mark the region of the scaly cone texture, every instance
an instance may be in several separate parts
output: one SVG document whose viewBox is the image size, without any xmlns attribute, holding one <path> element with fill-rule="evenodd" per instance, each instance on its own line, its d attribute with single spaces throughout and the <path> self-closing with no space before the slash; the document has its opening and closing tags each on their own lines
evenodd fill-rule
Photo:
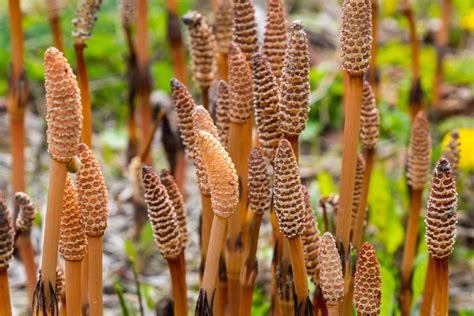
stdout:
<svg viewBox="0 0 474 316">
<path fill-rule="evenodd" d="M 219 138 L 224 147 L 227 147 L 228 141 L 229 125 L 230 121 L 229 116 L 230 106 L 229 94 L 229 90 L 228 86 L 226 82 L 221 79 L 218 83 L 217 91 L 216 104 L 216 126 L 218 130 Z"/>
<path fill-rule="evenodd" d="M 213 80 L 216 69 L 216 60 L 215 56 L 216 48 L 216 41 L 211 29 L 202 15 L 195 11 L 189 11 L 183 18 L 183 22 L 188 26 L 189 34 L 193 77 L 201 88 L 206 88 L 210 86 Z"/>
<path fill-rule="evenodd" d="M 366 242 L 362 245 L 357 259 L 356 266 L 354 284 L 354 299 L 358 313 L 365 315 L 379 315 L 380 311 L 381 297 L 381 284 L 380 265 L 377 258 L 376 253 L 372 245 Z"/>
<path fill-rule="evenodd" d="M 233 163 L 229 155 L 217 139 L 211 134 L 205 131 L 199 131 L 196 135 L 199 148 L 207 173 L 211 192 L 211 203 L 214 214 L 224 219 L 230 217 L 234 211 L 238 202 L 239 192 L 238 176 Z"/>
<path fill-rule="evenodd" d="M 344 282 L 342 274 L 342 270 L 341 259 L 337 250 L 334 238 L 328 231 L 323 236 L 321 241 L 319 257 L 320 281 L 320 285 L 323 295 L 324 300 L 328 303 L 338 304 L 343 301 L 344 291 Z"/>
<path fill-rule="evenodd" d="M 72 21 L 74 27 L 73 36 L 76 42 L 84 42 L 91 37 L 91 32 L 94 26 L 97 19 L 97 13 L 99 10 L 103 0 L 81 0 L 78 5 L 75 16 L 77 17 Z"/>
<path fill-rule="evenodd" d="M 35 217 L 35 207 L 29 196 L 23 192 L 17 192 L 15 195 L 15 200 L 19 208 L 19 212 L 15 221 L 15 225 L 16 231 L 21 232 L 26 232 L 30 230 Z"/>
<path fill-rule="evenodd" d="M 299 135 L 305 127 L 308 116 L 309 108 L 309 96 L 310 92 L 309 75 L 310 65 L 307 38 L 301 22 L 298 21 L 291 24 L 289 35 L 288 47 L 285 54 L 281 82 L 281 99 L 279 108 L 280 122 L 280 127 L 283 132 L 288 135 Z"/>
<path fill-rule="evenodd" d="M 449 160 L 452 169 L 455 175 L 456 173 L 458 168 L 460 156 L 460 150 L 459 133 L 456 129 L 451 133 L 450 137 L 451 136 L 450 140 L 448 144 L 448 148 L 443 153 L 443 157 L 444 157 Z"/>
<path fill-rule="evenodd" d="M 249 62 L 254 54 L 258 52 L 258 38 L 257 25 L 255 15 L 255 9 L 252 3 L 252 0 L 233 0 L 233 34 L 232 41 L 238 45 Z"/>
<path fill-rule="evenodd" d="M 76 189 L 71 179 L 67 176 L 66 180 L 62 211 L 60 231 L 59 251 L 64 258 L 69 261 L 82 261 L 87 251 L 87 241 L 85 232 L 84 219 L 79 208 L 78 198 Z"/>
<path fill-rule="evenodd" d="M 229 73 L 228 81 L 229 87 L 229 98 L 231 102 L 229 116 L 231 122 L 243 124 L 249 119 L 252 111 L 253 94 L 252 81 L 252 73 L 250 66 L 240 48 L 232 41 L 229 45 L 229 53 L 228 57 Z"/>
<path fill-rule="evenodd" d="M 441 157 L 436 166 L 433 175 L 431 188 L 427 205 L 427 211 L 425 220 L 426 228 L 425 237 L 430 255 L 434 258 L 443 259 L 447 258 L 453 250 L 453 246 L 455 242 L 455 231 L 457 220 L 457 195 L 455 178 L 448 160 Z"/>
<path fill-rule="evenodd" d="M 180 232 L 183 246 L 185 248 L 188 240 L 187 223 L 187 217 L 183 197 L 173 176 L 170 172 L 166 170 L 162 170 L 160 175 L 160 179 L 162 183 L 165 187 L 168 194 L 169 198 L 172 202 L 175 211 L 176 217 Z"/>
<path fill-rule="evenodd" d="M 97 161 L 92 152 L 85 144 L 80 144 L 78 148 L 80 162 L 81 160 L 82 167 L 77 174 L 77 188 L 80 208 L 85 219 L 86 234 L 90 236 L 102 236 L 107 226 L 108 212 L 108 194 L 106 185 L 101 171 L 99 162 Z"/>
<path fill-rule="evenodd" d="M 286 139 L 282 139 L 279 144 L 274 162 L 274 205 L 278 220 L 279 228 L 283 235 L 288 238 L 294 238 L 302 234 L 305 226 L 305 205 L 303 199 L 303 194 L 301 190 L 301 181 L 298 166 L 290 143 Z"/>
<path fill-rule="evenodd" d="M 233 25 L 233 21 L 232 0 L 219 0 L 218 3 L 215 16 L 215 20 L 214 31 L 216 40 L 218 47 L 219 52 L 226 54 L 228 50 L 228 45 L 232 39 Z"/>
<path fill-rule="evenodd" d="M 12 223 L 10 217 L 10 213 L 7 207 L 6 201 L 0 192 L 0 270 L 7 269 L 8 267 L 8 263 L 11 259 L 13 254 L 14 249 L 13 230 Z"/>
<path fill-rule="evenodd" d="M 269 0 L 268 4 L 266 21 L 264 37 L 262 50 L 264 55 L 269 60 L 273 74 L 279 83 L 282 73 L 283 63 L 285 52 L 287 48 L 287 36 L 288 28 L 285 13 L 284 5 L 281 0 Z"/>
<path fill-rule="evenodd" d="M 407 175 L 408 183 L 414 190 L 422 190 L 428 178 L 431 158 L 431 139 L 428 120 L 425 112 L 419 111 L 413 122 L 408 152 L 408 162 Z"/>
<path fill-rule="evenodd" d="M 76 153 L 80 138 L 82 126 L 82 109 L 79 88 L 74 74 L 63 53 L 55 48 L 48 48 L 44 55 L 45 86 L 47 114 L 46 113 L 48 150 L 53 159 L 59 162 L 65 163 L 69 162 Z"/>
<path fill-rule="evenodd" d="M 371 0 L 344 0 L 342 8 L 342 24 L 340 38 L 342 54 L 342 68 L 348 72 L 351 76 L 359 76 L 364 74 L 368 68 L 369 64 L 372 40 L 371 13 Z"/>
<path fill-rule="evenodd" d="M 279 143 L 283 136 L 280 127 L 278 114 L 279 98 L 279 89 L 274 76 L 272 74 L 268 60 L 259 53 L 252 58 L 254 98 L 253 105 L 254 105 L 255 117 L 259 140 L 265 155 L 268 159 L 272 160 Z"/>
<path fill-rule="evenodd" d="M 379 134 L 379 112 L 377 108 L 374 94 L 370 85 L 368 81 L 365 81 L 363 87 L 363 91 L 360 120 L 361 118 L 360 133 L 360 138 L 362 143 L 365 148 L 370 149 L 374 148 L 378 142 Z"/>
<path fill-rule="evenodd" d="M 62 6 L 61 1 L 59 0 L 46 0 L 46 8 L 47 14 L 49 19 L 57 18 L 59 16 L 59 12 Z"/>
<path fill-rule="evenodd" d="M 305 207 L 305 227 L 302 236 L 302 240 L 307 273 L 311 278 L 312 282 L 315 284 L 319 284 L 319 252 L 321 240 L 320 232 L 317 226 L 317 223 L 314 217 L 311 203 L 308 191 L 306 187 L 302 185 L 302 190 L 304 199 Z"/>
<path fill-rule="evenodd" d="M 213 137 L 218 138 L 218 132 L 212 120 L 208 111 L 204 107 L 200 105 L 196 105 L 192 113 L 193 127 L 195 135 L 198 131 L 203 130 L 210 133 Z M 207 173 L 203 160 L 196 143 L 196 153 L 194 161 L 196 168 L 196 172 L 198 184 L 200 189 L 201 193 L 208 195 L 211 193 Z"/>
<path fill-rule="evenodd" d="M 356 172 L 354 188 L 353 196 L 352 211 L 352 226 L 351 226 L 353 230 L 355 229 L 354 225 L 356 224 L 357 214 L 361 196 L 365 167 L 365 162 L 364 158 L 360 153 L 358 156 L 356 167 Z"/>
<path fill-rule="evenodd" d="M 65 274 L 62 268 L 58 267 L 57 266 L 56 273 L 56 287 L 55 291 L 56 295 L 58 301 L 61 301 L 64 296 L 65 298 Z"/>
<path fill-rule="evenodd" d="M 188 90 L 181 82 L 174 78 L 171 81 L 171 91 L 172 97 L 174 101 L 174 106 L 177 113 L 178 121 L 178 126 L 183 144 L 184 144 L 186 153 L 191 160 L 194 160 L 196 155 L 196 149 L 193 125 L 192 113 L 196 105 L 191 95 Z"/>
<path fill-rule="evenodd" d="M 143 182 L 145 190 L 145 200 L 148 206 L 148 216 L 150 220 L 154 235 L 155 241 L 160 252 L 165 259 L 176 259 L 182 251 L 184 247 L 183 241 L 173 204 L 169 197 L 167 192 L 158 175 L 151 167 L 146 166 L 142 168 L 143 176 Z"/>
<path fill-rule="evenodd" d="M 136 4 L 134 0 L 120 0 L 120 15 L 122 23 L 125 26 L 129 26 L 133 24 L 134 24 L 136 17 Z"/>
<path fill-rule="evenodd" d="M 249 205 L 254 212 L 261 215 L 265 212 L 269 212 L 271 205 L 271 200 L 270 177 L 267 171 L 266 164 L 260 148 L 253 148 L 249 156 L 249 160 L 248 164 L 249 168 L 248 172 L 249 190 Z"/>
</svg>

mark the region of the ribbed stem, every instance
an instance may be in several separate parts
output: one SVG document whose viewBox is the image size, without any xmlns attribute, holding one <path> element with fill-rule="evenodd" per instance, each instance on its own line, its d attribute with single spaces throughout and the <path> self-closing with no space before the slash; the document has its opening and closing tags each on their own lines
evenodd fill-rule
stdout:
<svg viewBox="0 0 474 316">
<path fill-rule="evenodd" d="M 66 307 L 68 315 L 81 315 L 81 291 L 80 287 L 81 283 L 81 261 L 72 261 L 66 260 L 65 266 L 66 274 L 66 300 L 67 302 Z"/>
<path fill-rule="evenodd" d="M 9 289 L 9 285 L 7 269 L 0 269 L 0 315 L 5 316 L 11 316 L 12 314 L 11 301 Z"/>
<path fill-rule="evenodd" d="M 33 294 L 37 279 L 37 270 L 35 260 L 35 252 L 31 240 L 29 233 L 21 233 L 18 237 L 16 241 L 16 246 L 19 252 L 22 262 L 24 266 L 27 280 L 28 298 L 32 299 Z"/>
<path fill-rule="evenodd" d="M 179 316 L 187 316 L 187 296 L 186 275 L 184 255 L 184 250 L 181 255 L 177 258 L 172 260 L 168 260 L 172 283 L 173 303 L 174 315 Z"/>
<path fill-rule="evenodd" d="M 305 306 L 307 301 L 308 293 L 308 282 L 307 278 L 306 267 L 304 259 L 303 247 L 302 242 L 300 237 L 288 239 L 289 246 L 290 250 L 290 254 L 294 279 L 295 290 L 296 294 L 296 301 L 297 305 L 304 304 L 301 306 L 302 310 L 306 310 Z"/>
<path fill-rule="evenodd" d="M 435 316 L 443 316 L 448 315 L 449 307 L 448 284 L 448 259 L 436 259 L 435 257 L 434 261 L 436 280 L 434 290 L 434 300 L 433 311 Z"/>
<path fill-rule="evenodd" d="M 63 42 L 61 29 L 60 20 L 58 16 L 57 16 L 50 18 L 50 24 L 53 36 L 53 41 L 54 47 L 55 47 L 62 52 L 64 52 L 64 46 Z"/>
<path fill-rule="evenodd" d="M 420 316 L 430 316 L 432 307 L 434 291 L 434 285 L 436 281 L 435 268 L 435 263 L 433 258 L 429 255 L 428 262 L 428 266 L 426 274 L 425 282 L 420 310 Z"/>
<path fill-rule="evenodd" d="M 82 110 L 83 120 L 83 124 L 81 138 L 81 142 L 85 143 L 91 149 L 92 139 L 92 124 L 91 101 L 91 94 L 90 96 L 88 77 L 87 69 L 84 58 L 84 50 L 85 46 L 84 42 L 76 42 L 74 45 L 76 55 L 76 59 L 78 76 L 78 82 L 81 95 Z"/>
<path fill-rule="evenodd" d="M 412 298 L 411 291 L 411 285 L 410 283 L 413 270 L 414 261 L 418 237 L 418 231 L 420 216 L 421 206 L 422 190 L 413 190 L 411 195 L 410 206 L 410 210 L 408 216 L 408 220 L 402 261 L 401 276 L 401 288 L 400 299 L 402 315 L 410 315 L 410 311 Z"/>
<path fill-rule="evenodd" d="M 201 237 L 201 256 L 202 264 L 206 263 L 206 258 L 211 230 L 214 215 L 212 210 L 211 201 L 211 195 L 206 195 L 201 193 L 202 214 Z"/>
<path fill-rule="evenodd" d="M 371 54 L 370 65 L 368 73 L 368 79 L 374 93 L 376 101 L 380 100 L 379 99 L 379 85 L 378 70 L 377 63 L 378 51 L 379 25 L 379 6 L 377 1 L 371 1 L 372 33 L 372 39 Z"/>
<path fill-rule="evenodd" d="M 102 236 L 87 236 L 88 243 L 89 259 L 89 274 L 88 278 L 89 298 L 89 310 L 91 316 L 103 316 L 102 279 Z"/>
</svg>

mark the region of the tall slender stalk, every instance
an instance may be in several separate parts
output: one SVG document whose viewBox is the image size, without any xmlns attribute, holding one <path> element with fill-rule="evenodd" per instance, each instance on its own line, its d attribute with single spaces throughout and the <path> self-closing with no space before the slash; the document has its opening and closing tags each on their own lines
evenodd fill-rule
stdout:
<svg viewBox="0 0 474 316">
<path fill-rule="evenodd" d="M 418 236 L 418 230 L 421 208 L 422 193 L 429 174 L 429 168 L 431 157 L 431 140 L 428 121 L 425 113 L 421 111 L 417 115 L 413 123 L 408 153 L 408 166 L 407 175 L 408 183 L 411 189 L 410 204 L 410 209 L 408 215 L 407 231 L 404 246 L 401 271 L 401 283 L 400 304 L 403 315 L 409 315 L 412 301 L 411 292 L 411 285 L 410 283 L 413 270 L 414 260 L 416 252 Z"/>
<path fill-rule="evenodd" d="M 85 143 L 78 146 L 78 152 L 82 167 L 77 176 L 77 186 L 79 197 L 79 205 L 85 219 L 85 227 L 87 236 L 88 252 L 88 294 L 89 306 L 91 315 L 103 315 L 102 290 L 102 237 L 107 226 L 108 212 L 108 196 L 106 184 L 98 161 Z"/>
<path fill-rule="evenodd" d="M 148 27 L 148 0 L 138 0 L 137 5 L 136 41 L 136 51 L 140 84 L 138 86 L 140 118 L 141 136 L 141 140 L 145 139 L 149 133 L 150 127 L 151 108 L 150 97 L 152 83 L 151 82 L 151 76 L 149 70 L 149 50 Z M 151 163 L 151 154 L 145 158 L 145 163 Z"/>
<path fill-rule="evenodd" d="M 372 42 L 370 56 L 371 54 L 370 64 L 368 72 L 368 80 L 372 89 L 374 93 L 375 100 L 378 101 L 379 99 L 379 94 L 380 76 L 377 64 L 378 55 L 379 37 L 379 4 L 377 0 L 371 0 L 372 36 Z"/>
<path fill-rule="evenodd" d="M 434 286 L 433 309 L 434 315 L 448 315 L 449 308 L 448 281 L 448 257 L 452 253 L 455 240 L 455 234 L 457 219 L 457 197 L 455 177 L 448 160 L 442 157 L 436 165 L 433 175 L 429 198 L 427 204 L 427 211 L 425 220 L 426 228 L 425 237 L 428 247 L 429 255 L 433 258 L 434 264 L 435 285 Z"/>
<path fill-rule="evenodd" d="M 13 258 L 14 242 L 13 229 L 11 224 L 10 213 L 7 207 L 6 201 L 5 201 L 1 192 L 0 193 L 0 315 L 4 315 L 7 316 L 12 315 L 11 303 L 7 270 L 9 261 Z"/>
<path fill-rule="evenodd" d="M 20 192 L 25 191 L 25 171 L 24 173 L 25 159 L 24 151 L 25 143 L 25 127 L 24 129 L 25 112 L 27 107 L 28 91 L 27 77 L 24 68 L 24 41 L 21 10 L 19 0 L 9 0 L 8 6 L 10 21 L 10 33 L 12 53 L 12 62 L 11 71 L 9 75 L 9 83 L 7 101 L 7 107 L 9 115 L 10 133 L 12 160 L 12 188 L 13 192 Z M 22 234 L 17 243 L 21 259 L 24 265 L 27 278 L 28 295 L 31 301 L 37 278 L 33 248 L 29 234 Z M 15 202 L 15 210 L 18 208 Z"/>
<path fill-rule="evenodd" d="M 341 251 L 343 255 L 345 292 L 348 292 L 351 278 L 350 267 L 350 247 L 349 243 L 350 237 L 351 211 L 353 199 L 352 193 L 354 188 L 355 172 L 357 157 L 360 122 L 360 114 L 362 98 L 363 76 L 369 66 L 371 44 L 372 40 L 371 13 L 371 4 L 369 0 L 360 1 L 354 0 L 345 0 L 342 9 L 342 26 L 340 39 L 342 52 L 342 67 L 345 71 L 345 84 L 344 105 L 345 121 L 344 125 L 341 180 L 340 189 L 340 203 L 336 221 L 336 238 L 341 241 Z M 344 314 L 348 314 L 352 307 L 352 301 L 346 296 L 344 306 Z"/>
<path fill-rule="evenodd" d="M 196 315 L 202 315 L 211 311 L 213 299 L 219 267 L 219 258 L 225 239 L 227 220 L 235 210 L 238 202 L 238 178 L 236 170 L 229 155 L 216 138 L 206 131 L 201 130 L 196 134 L 200 153 L 203 160 L 209 181 L 211 192 L 211 201 L 214 214 L 209 242 L 209 250 L 207 255 L 204 273 L 200 293 L 196 307 Z"/>
<path fill-rule="evenodd" d="M 217 4 L 215 10 L 213 10 L 215 23 L 214 26 L 214 30 L 217 46 L 217 63 L 218 73 L 217 78 L 220 80 L 228 80 L 228 46 L 232 38 L 233 21 L 232 2 L 231 0 L 216 0 Z"/>
<path fill-rule="evenodd" d="M 435 107 L 439 106 L 439 102 L 442 96 L 442 89 L 444 61 L 445 56 L 447 52 L 447 46 L 449 38 L 450 24 L 450 20 L 453 8 L 453 4 L 451 0 L 442 0 L 441 3 L 441 26 L 437 34 L 436 39 L 436 64 L 434 81 L 433 88 L 433 94 L 432 103 Z"/>
<path fill-rule="evenodd" d="M 60 21 L 60 5 L 59 0 L 46 0 L 46 8 L 49 21 L 53 37 L 53 46 L 59 50 L 64 52 L 64 46 L 62 36 Z"/>
<path fill-rule="evenodd" d="M 241 315 L 251 315 L 252 301 L 256 278 L 258 274 L 258 262 L 256 257 L 260 227 L 262 222 L 263 214 L 270 211 L 271 205 L 270 179 L 266 167 L 262 151 L 258 148 L 254 148 L 249 157 L 249 206 L 254 212 L 253 223 L 249 243 L 249 251 L 241 271 L 240 277 L 241 285 Z"/>
<path fill-rule="evenodd" d="M 422 300 L 420 308 L 420 316 L 427 316 L 431 315 L 432 304 L 433 300 L 434 289 L 434 285 L 436 281 L 435 269 L 435 265 L 434 260 L 432 256 L 428 255 L 428 267 L 426 273 L 424 288 L 423 293 Z"/>
<path fill-rule="evenodd" d="M 412 74 L 410 91 L 409 108 L 412 120 L 414 120 L 417 112 L 423 108 L 423 92 L 421 84 L 420 69 L 420 55 L 419 40 L 417 35 L 416 26 L 416 17 L 412 7 L 412 4 L 408 1 L 402 1 L 402 12 L 405 16 L 407 20 L 409 29 L 410 37 L 410 43 L 412 54 Z"/>
<path fill-rule="evenodd" d="M 67 171 L 67 166 L 72 160 L 77 151 L 82 125 L 80 94 L 76 79 L 71 68 L 62 53 L 54 48 L 48 48 L 44 56 L 45 81 L 47 113 L 46 118 L 48 127 L 47 132 L 48 150 L 52 158 L 50 177 L 49 183 L 46 215 L 43 233 L 43 248 L 41 268 L 41 277 L 35 289 L 33 303 L 34 315 L 49 311 L 58 312 L 54 291 L 54 286 L 56 282 L 56 272 L 58 252 L 59 235 L 63 197 Z"/>
</svg>

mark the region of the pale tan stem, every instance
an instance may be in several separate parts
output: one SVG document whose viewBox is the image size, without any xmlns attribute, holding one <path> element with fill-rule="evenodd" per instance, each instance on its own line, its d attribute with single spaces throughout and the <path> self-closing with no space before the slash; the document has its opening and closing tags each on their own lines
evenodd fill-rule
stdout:
<svg viewBox="0 0 474 316">
<path fill-rule="evenodd" d="M 177 258 L 173 260 L 168 260 L 172 283 L 173 302 L 174 316 L 187 316 L 187 295 L 186 276 L 184 254 L 184 250 L 181 255 Z"/>
<path fill-rule="evenodd" d="M 430 316 L 432 307 L 434 291 L 434 285 L 436 281 L 435 266 L 434 260 L 429 254 L 428 262 L 428 266 L 426 274 L 425 282 L 421 305 L 420 310 L 420 316 Z"/>
<path fill-rule="evenodd" d="M 215 288 L 218 274 L 220 251 L 224 243 L 225 239 L 227 220 L 222 218 L 216 215 L 214 219 L 213 218 L 209 242 L 209 252 L 207 253 L 205 266 L 202 283 L 202 289 L 205 290 L 207 295 L 209 306 L 211 306 L 211 301 Z"/>
<path fill-rule="evenodd" d="M 81 291 L 80 287 L 81 281 L 81 261 L 73 261 L 65 260 L 66 282 L 66 300 L 67 302 L 66 307 L 68 315 L 81 315 Z"/>
<path fill-rule="evenodd" d="M 306 309 L 305 305 L 308 297 L 308 283 L 305 263 L 302 242 L 300 236 L 288 239 L 289 246 L 290 250 L 290 254 L 294 279 L 295 290 L 297 298 L 296 303 L 297 301 L 298 306 L 303 303 L 302 310 Z"/>
<path fill-rule="evenodd" d="M 433 311 L 435 316 L 444 316 L 448 315 L 449 309 L 448 281 L 449 277 L 448 272 L 448 259 L 440 259 L 434 258 L 434 262 L 436 279 L 434 291 L 434 300 Z"/>
<path fill-rule="evenodd" d="M 45 288 L 48 288 L 51 284 L 53 287 L 56 283 L 56 270 L 58 258 L 58 253 L 59 235 L 63 198 L 65 184 L 67 173 L 67 169 L 66 164 L 58 162 L 53 159 L 52 162 L 48 190 L 47 208 L 43 233 L 43 239 L 41 271 L 42 271 L 41 276 Z M 50 295 L 49 291 L 45 291 L 45 301 L 50 302 Z"/>
<path fill-rule="evenodd" d="M 326 304 L 327 308 L 328 316 L 339 316 L 339 304 L 329 303 Z"/>
<path fill-rule="evenodd" d="M 228 55 L 223 53 L 219 53 L 221 52 L 217 53 L 218 76 L 218 79 L 227 81 L 228 79 Z"/>
<path fill-rule="evenodd" d="M 360 199 L 358 207 L 356 220 L 354 232 L 352 238 L 352 242 L 357 251 L 359 250 L 362 243 L 364 232 L 364 223 L 366 218 L 367 210 L 368 195 L 369 191 L 371 174 L 374 158 L 375 149 L 371 148 L 366 150 L 365 157 L 365 167 L 363 176 L 363 180 Z"/>
<path fill-rule="evenodd" d="M 37 278 L 37 271 L 35 261 L 35 254 L 29 233 L 21 233 L 18 237 L 16 241 L 16 246 L 19 252 L 22 262 L 24 266 L 26 275 L 27 283 L 28 297 L 32 300 L 34 289 L 36 284 Z"/>
<path fill-rule="evenodd" d="M 350 270 L 350 257 L 349 244 L 352 208 L 358 148 L 358 143 L 360 124 L 360 113 L 362 97 L 363 76 L 351 76 L 346 73 L 346 78 L 345 83 L 347 88 L 344 97 L 344 108 L 345 118 L 343 138 L 342 166 L 339 205 L 336 222 L 336 234 L 337 240 L 342 242 L 344 258 L 344 268 L 343 266 L 344 276 L 345 292 L 347 292 L 350 282 L 351 275 Z"/>
<path fill-rule="evenodd" d="M 205 264 L 206 260 L 206 257 L 208 249 L 209 239 L 210 237 L 212 224 L 214 215 L 213 214 L 211 203 L 211 196 L 206 194 L 201 194 L 202 214 L 201 238 L 201 259 Z"/>
<path fill-rule="evenodd" d="M 12 316 L 11 300 L 10 296 L 9 285 L 7 269 L 0 269 L 0 315 L 5 316 Z"/>
<path fill-rule="evenodd" d="M 401 274 L 401 288 L 400 299 L 402 315 L 410 315 L 411 303 L 412 302 L 411 287 L 410 281 L 413 270 L 415 256 L 418 237 L 418 229 L 420 217 L 421 206 L 422 190 L 417 189 L 412 191 L 410 203 L 410 210 L 408 216 L 408 220 L 402 261 Z"/>
<path fill-rule="evenodd" d="M 103 314 L 102 282 L 102 236 L 87 236 L 88 243 L 89 261 L 88 289 L 89 291 L 89 306 L 90 316 L 102 316 Z"/>
<path fill-rule="evenodd" d="M 89 302 L 88 295 L 89 297 L 88 289 L 89 267 L 89 253 L 87 252 L 84 257 L 81 266 L 81 296 L 82 314 L 87 316 L 89 307 Z"/>
</svg>

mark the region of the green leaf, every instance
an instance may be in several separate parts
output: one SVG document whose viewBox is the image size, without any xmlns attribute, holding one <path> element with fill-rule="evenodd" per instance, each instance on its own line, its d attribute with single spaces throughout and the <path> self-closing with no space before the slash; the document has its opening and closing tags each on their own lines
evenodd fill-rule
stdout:
<svg viewBox="0 0 474 316">
<path fill-rule="evenodd" d="M 118 297 L 119 302 L 122 313 L 123 316 L 127 316 L 129 315 L 129 311 L 124 297 L 123 288 L 119 281 L 115 281 L 114 286 L 115 291 Z"/>
<path fill-rule="evenodd" d="M 318 179 L 319 191 L 321 196 L 325 196 L 329 195 L 334 192 L 335 192 L 335 187 L 334 182 L 330 173 L 326 171 L 323 171 L 319 173 L 317 177 Z"/>
<path fill-rule="evenodd" d="M 124 249 L 126 254 L 128 258 L 131 262 L 135 263 L 138 256 L 137 255 L 137 251 L 135 246 L 131 240 L 130 239 L 126 239 L 124 243 Z"/>
<path fill-rule="evenodd" d="M 395 291 L 395 279 L 391 271 L 383 266 L 381 266 L 381 278 L 382 286 L 381 293 L 382 291 L 381 300 L 381 311 L 380 315 L 383 316 L 393 315 L 395 306 L 395 299 L 394 295 Z"/>
</svg>

